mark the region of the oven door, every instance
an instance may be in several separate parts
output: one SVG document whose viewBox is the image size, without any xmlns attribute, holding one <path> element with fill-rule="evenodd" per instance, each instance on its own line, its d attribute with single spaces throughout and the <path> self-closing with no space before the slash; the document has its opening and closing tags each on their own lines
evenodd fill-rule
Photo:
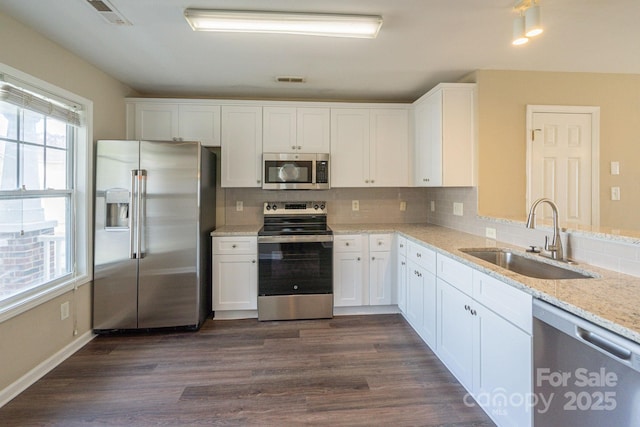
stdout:
<svg viewBox="0 0 640 427">
<path fill-rule="evenodd" d="M 259 296 L 297 295 L 320 294 L 333 294 L 333 279 L 333 235 L 320 235 L 298 236 L 259 236 L 258 241 L 259 261 L 258 290 Z"/>
</svg>

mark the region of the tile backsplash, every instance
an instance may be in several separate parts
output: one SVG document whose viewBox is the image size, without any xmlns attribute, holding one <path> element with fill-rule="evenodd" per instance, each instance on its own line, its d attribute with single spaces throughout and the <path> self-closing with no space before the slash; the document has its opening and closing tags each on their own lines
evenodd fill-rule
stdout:
<svg viewBox="0 0 640 427">
<path fill-rule="evenodd" d="M 360 223 L 418 223 L 426 221 L 427 197 L 427 192 L 422 188 L 337 188 L 319 191 L 271 191 L 254 188 L 226 188 L 225 193 L 225 225 L 243 225 L 258 224 L 262 222 L 263 202 L 268 201 L 327 201 L 328 213 L 328 222 L 333 223 L 349 224 Z M 358 200 L 359 210 L 353 211 L 352 206 L 354 200 Z M 242 202 L 242 211 L 237 211 L 237 202 Z M 406 202 L 406 209 L 401 211 L 401 202 Z"/>
</svg>

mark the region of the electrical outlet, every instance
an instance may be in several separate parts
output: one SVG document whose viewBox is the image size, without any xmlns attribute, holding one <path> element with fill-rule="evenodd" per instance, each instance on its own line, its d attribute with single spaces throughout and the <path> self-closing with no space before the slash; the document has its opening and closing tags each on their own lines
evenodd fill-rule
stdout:
<svg viewBox="0 0 640 427">
<path fill-rule="evenodd" d="M 67 301 L 63 303 L 62 303 L 60 307 L 60 310 L 61 320 L 64 320 L 68 318 L 69 316 L 69 302 Z"/>
<path fill-rule="evenodd" d="M 435 201 L 430 201 L 430 208 L 431 212 L 435 212 Z"/>
<path fill-rule="evenodd" d="M 352 200 L 352 211 L 359 211 L 359 201 L 357 200 Z"/>
<path fill-rule="evenodd" d="M 488 238 L 492 239 L 496 239 L 497 235 L 496 234 L 496 230 L 495 228 L 487 227 L 485 229 L 485 236 Z"/>
<path fill-rule="evenodd" d="M 236 201 L 236 211 L 238 212 L 242 212 L 243 210 L 243 201 Z"/>
<path fill-rule="evenodd" d="M 620 199 L 620 187 L 611 187 L 611 200 L 614 201 L 619 201 Z"/>
<path fill-rule="evenodd" d="M 400 204 L 400 211 L 406 211 L 406 201 L 401 201 Z"/>
<path fill-rule="evenodd" d="M 459 216 L 463 216 L 463 203 L 458 202 L 454 202 L 453 205 L 453 215 Z"/>
<path fill-rule="evenodd" d="M 620 173 L 620 165 L 618 161 L 612 161 L 610 165 L 611 171 L 610 170 L 611 175 L 619 175 Z"/>
</svg>

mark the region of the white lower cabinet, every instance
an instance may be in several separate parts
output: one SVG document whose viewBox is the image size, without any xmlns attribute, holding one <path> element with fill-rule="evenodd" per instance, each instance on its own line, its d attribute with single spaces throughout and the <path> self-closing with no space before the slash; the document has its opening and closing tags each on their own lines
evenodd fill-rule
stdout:
<svg viewBox="0 0 640 427">
<path fill-rule="evenodd" d="M 365 235 L 336 235 L 334 238 L 333 272 L 334 302 L 334 307 L 342 307 L 359 306 L 363 305 L 364 300 L 363 296 L 364 274 L 366 259 L 363 243 L 365 239 Z"/>
<path fill-rule="evenodd" d="M 392 274 L 393 270 L 391 260 L 392 234 L 370 234 L 369 239 L 369 305 L 389 305 L 396 302 L 395 294 L 393 296 L 393 285 Z"/>
<path fill-rule="evenodd" d="M 396 273 L 397 295 L 397 300 L 398 308 L 402 314 L 406 314 L 407 308 L 407 273 L 408 269 L 407 264 L 407 239 L 396 234 L 395 240 L 396 256 Z"/>
<path fill-rule="evenodd" d="M 257 238 L 252 236 L 213 237 L 212 307 L 214 311 L 235 310 L 257 310 L 257 295 L 258 291 L 257 280 Z"/>
<path fill-rule="evenodd" d="M 334 307 L 350 307 L 384 305 L 396 304 L 396 298 L 394 290 L 393 267 L 391 254 L 392 242 L 392 234 L 378 234 L 334 235 L 334 260 L 333 264 L 334 290 Z"/>
<path fill-rule="evenodd" d="M 532 390 L 532 346 L 531 323 L 531 307 L 532 301 L 531 296 L 454 260 L 438 255 L 438 267 L 444 265 L 451 274 L 445 273 L 445 277 L 456 280 L 452 284 L 438 277 L 437 286 L 437 354 L 443 362 L 473 396 L 476 401 L 499 426 L 531 426 L 533 413 L 528 405 Z M 507 315 L 512 312 L 521 312 L 525 314 L 512 321 Z M 495 298 L 498 293 L 504 293 L 505 299 Z M 489 307 L 482 304 L 483 300 L 488 302 Z"/>
<path fill-rule="evenodd" d="M 426 343 L 435 350 L 437 345 L 436 338 L 436 255 L 434 251 L 414 242 L 407 242 L 407 270 L 406 285 L 407 289 L 406 316 L 407 320 Z"/>
</svg>

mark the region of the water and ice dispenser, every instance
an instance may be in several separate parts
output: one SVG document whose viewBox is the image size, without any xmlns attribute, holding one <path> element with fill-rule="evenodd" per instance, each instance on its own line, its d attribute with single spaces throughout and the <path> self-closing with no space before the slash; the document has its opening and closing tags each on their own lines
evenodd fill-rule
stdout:
<svg viewBox="0 0 640 427">
<path fill-rule="evenodd" d="M 124 228 L 128 229 L 130 226 L 129 220 L 130 216 L 130 194 L 128 189 L 115 188 L 117 189 L 110 189 L 105 191 L 106 207 L 106 216 L 105 229 L 120 229 Z"/>
</svg>

